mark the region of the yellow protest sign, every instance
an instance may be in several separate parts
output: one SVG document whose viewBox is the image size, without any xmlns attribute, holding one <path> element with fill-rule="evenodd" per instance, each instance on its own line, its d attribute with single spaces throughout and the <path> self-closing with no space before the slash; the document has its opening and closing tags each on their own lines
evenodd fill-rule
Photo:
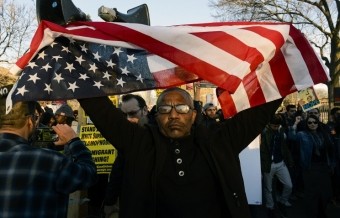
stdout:
<svg viewBox="0 0 340 218">
<path fill-rule="evenodd" d="M 97 167 L 97 173 L 100 174 L 106 174 L 110 173 L 112 165 L 117 155 L 117 151 L 116 150 L 101 134 L 94 125 L 82 125 L 84 126 L 80 126 L 80 130 L 79 135 L 80 138 L 90 150 Z"/>
</svg>

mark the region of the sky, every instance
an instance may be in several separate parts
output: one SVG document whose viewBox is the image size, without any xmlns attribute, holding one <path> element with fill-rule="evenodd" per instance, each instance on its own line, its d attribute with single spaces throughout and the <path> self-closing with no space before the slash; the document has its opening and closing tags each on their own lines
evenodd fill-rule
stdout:
<svg viewBox="0 0 340 218">
<path fill-rule="evenodd" d="M 143 4 L 147 4 L 149 10 L 150 22 L 152 26 L 166 26 L 184 24 L 201 23 L 214 22 L 215 20 L 211 15 L 215 11 L 208 6 L 210 0 L 170 0 L 166 1 L 160 0 L 143 0 L 145 1 L 137 0 L 72 0 L 76 7 L 80 8 L 83 12 L 90 15 L 93 21 L 103 21 L 98 15 L 98 8 L 103 5 L 112 8 L 116 8 L 119 12 L 123 13 L 127 13 L 127 10 Z M 35 4 L 36 0 L 13 0 L 19 4 L 32 5 L 35 9 Z M 41 0 L 44 1 L 49 1 L 53 2 L 56 0 Z"/>
<path fill-rule="evenodd" d="M 129 9 L 133 8 L 142 4 L 147 4 L 149 11 L 150 20 L 152 26 L 165 26 L 183 24 L 213 22 L 215 20 L 211 15 L 214 11 L 208 6 L 209 0 L 170 0 L 166 1 L 158 0 L 143 0 L 145 1 L 137 0 L 101 0 L 97 1 L 89 0 L 73 0 L 73 3 L 84 12 L 87 14 L 90 14 L 92 20 L 97 21 L 103 21 L 98 15 L 98 8 L 103 5 L 106 7 L 115 8 L 122 13 L 126 13 Z"/>
</svg>

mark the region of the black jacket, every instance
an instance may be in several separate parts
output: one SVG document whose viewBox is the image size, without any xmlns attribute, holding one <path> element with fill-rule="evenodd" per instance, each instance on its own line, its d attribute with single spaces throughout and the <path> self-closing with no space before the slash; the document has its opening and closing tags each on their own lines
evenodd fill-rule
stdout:
<svg viewBox="0 0 340 218">
<path fill-rule="evenodd" d="M 268 124 L 261 134 L 260 152 L 261 160 L 261 169 L 262 173 L 270 173 L 271 169 L 272 159 L 271 147 L 271 143 L 274 133 L 273 131 Z M 288 167 L 292 167 L 294 163 L 290 152 L 287 144 L 287 140 L 283 128 L 280 128 L 279 130 L 281 145 L 281 152 L 283 160 L 287 166 Z"/>
<path fill-rule="evenodd" d="M 89 116 L 103 136 L 119 150 L 125 153 L 125 158 L 123 187 L 120 205 L 120 213 L 121 217 L 137 218 L 138 217 L 149 218 L 155 217 L 157 197 L 157 182 L 164 163 L 164 158 L 166 151 L 164 140 L 167 140 L 159 131 L 157 127 L 151 126 L 141 127 L 126 120 L 123 114 L 113 106 L 111 102 L 107 97 L 102 98 L 96 98 L 79 100 L 82 107 Z M 198 145 L 208 162 L 213 174 L 217 177 L 223 191 L 224 201 L 232 216 L 236 218 L 245 218 L 250 217 L 241 171 L 239 159 L 239 154 L 255 137 L 259 135 L 280 104 L 281 99 L 267 104 L 249 109 L 239 113 L 232 118 L 218 124 L 219 130 L 210 131 L 203 127 L 194 128 L 192 132 L 194 143 Z"/>
</svg>

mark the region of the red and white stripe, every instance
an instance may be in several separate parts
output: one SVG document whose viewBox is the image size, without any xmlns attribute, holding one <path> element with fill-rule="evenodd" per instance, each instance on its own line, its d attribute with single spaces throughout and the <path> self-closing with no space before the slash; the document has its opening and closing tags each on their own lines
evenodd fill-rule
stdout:
<svg viewBox="0 0 340 218">
<path fill-rule="evenodd" d="M 63 36 L 73 39 L 129 48 L 148 50 L 152 55 L 149 60 L 154 63 L 155 75 L 160 76 L 159 83 L 161 88 L 171 86 L 171 82 L 178 83 L 200 79 L 206 80 L 225 90 L 219 97 L 225 116 L 231 116 L 242 110 L 280 98 L 295 91 L 309 87 L 319 83 L 328 81 L 329 77 L 322 63 L 302 33 L 288 23 L 253 23 L 249 22 L 221 23 L 213 23 L 186 25 L 165 27 L 126 23 L 90 22 L 80 22 L 64 27 L 43 20 L 40 25 L 32 41 L 30 50 L 17 63 L 17 67 L 12 69 L 14 73 L 25 67 L 41 48 L 52 43 L 56 37 Z M 179 67 L 184 69 L 181 74 L 176 73 L 173 69 L 179 70 Z M 168 72 L 167 77 L 162 74 Z M 181 79 L 175 75 L 182 75 Z"/>
</svg>

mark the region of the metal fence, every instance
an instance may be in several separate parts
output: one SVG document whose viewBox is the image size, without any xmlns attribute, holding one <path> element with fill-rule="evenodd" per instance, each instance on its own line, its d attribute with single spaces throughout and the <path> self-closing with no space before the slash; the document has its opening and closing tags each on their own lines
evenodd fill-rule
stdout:
<svg viewBox="0 0 340 218">
<path fill-rule="evenodd" d="M 318 108 L 320 111 L 320 119 L 323 123 L 327 123 L 329 119 L 329 115 L 330 109 L 328 104 L 323 104 L 319 107 Z"/>
</svg>

